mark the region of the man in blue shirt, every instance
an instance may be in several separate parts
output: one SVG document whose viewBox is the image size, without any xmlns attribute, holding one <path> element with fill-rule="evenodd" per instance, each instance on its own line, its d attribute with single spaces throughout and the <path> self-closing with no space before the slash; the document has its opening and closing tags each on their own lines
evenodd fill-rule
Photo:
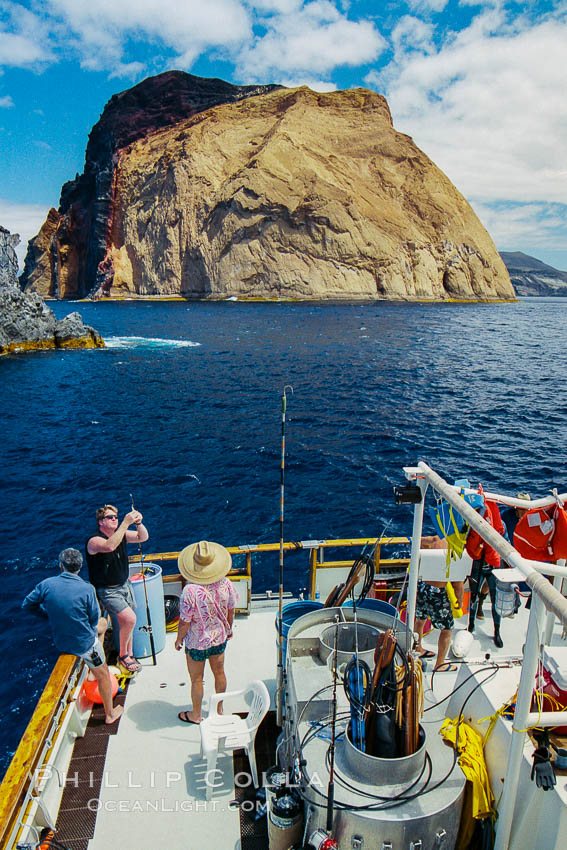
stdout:
<svg viewBox="0 0 567 850">
<path fill-rule="evenodd" d="M 21 606 L 25 611 L 48 619 L 54 644 L 61 653 L 74 654 L 83 659 L 97 681 L 105 712 L 105 723 L 114 723 L 122 713 L 122 706 L 113 706 L 110 674 L 99 637 L 106 629 L 106 622 L 100 618 L 100 611 L 94 588 L 78 575 L 83 563 L 82 555 L 77 549 L 69 548 L 62 551 L 59 557 L 60 573 L 41 582 L 27 595 Z"/>
</svg>

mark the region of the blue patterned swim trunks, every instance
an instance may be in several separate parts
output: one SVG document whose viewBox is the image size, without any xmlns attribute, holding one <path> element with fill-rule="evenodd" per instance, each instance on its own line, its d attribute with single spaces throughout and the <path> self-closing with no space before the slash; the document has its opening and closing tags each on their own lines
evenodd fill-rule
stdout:
<svg viewBox="0 0 567 850">
<path fill-rule="evenodd" d="M 435 587 L 427 584 L 419 579 L 417 587 L 417 594 L 415 615 L 417 619 L 424 620 L 429 618 L 433 627 L 437 629 L 452 629 L 454 625 L 454 620 L 450 603 L 446 591 L 444 587 Z"/>
<path fill-rule="evenodd" d="M 219 655 L 225 652 L 227 641 L 222 643 L 222 644 L 202 650 L 196 649 L 185 649 L 193 661 L 204 661 L 210 657 L 215 655 Z"/>
</svg>

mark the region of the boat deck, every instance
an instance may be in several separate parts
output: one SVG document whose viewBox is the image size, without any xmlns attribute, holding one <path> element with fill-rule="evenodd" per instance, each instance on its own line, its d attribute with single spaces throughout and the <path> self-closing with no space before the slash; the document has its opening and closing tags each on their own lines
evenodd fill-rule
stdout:
<svg viewBox="0 0 567 850">
<path fill-rule="evenodd" d="M 201 846 L 214 835 L 222 848 L 242 848 L 238 807 L 230 804 L 236 797 L 232 754 L 219 754 L 217 766 L 222 772 L 223 782 L 214 788 L 211 801 L 206 803 L 205 764 L 200 755 L 200 736 L 198 727 L 178 721 L 178 712 L 190 707 L 190 686 L 183 653 L 174 650 L 175 633 L 169 633 L 155 668 L 149 659 L 142 659 L 143 669 L 132 681 L 127 691 L 124 714 L 120 721 L 118 734 L 110 735 L 100 792 L 94 791 L 88 808 L 97 814 L 87 844 L 61 839 L 73 850 L 106 850 L 109 846 L 138 847 L 145 850 L 165 845 L 171 850 L 185 850 L 189 846 Z M 503 619 L 501 631 L 505 647 L 497 650 L 492 640 L 492 622 L 488 608 L 486 620 L 478 622 L 472 649 L 457 672 L 436 674 L 431 688 L 432 658 L 425 676 L 425 703 L 429 709 L 451 694 L 457 682 L 461 682 L 471 671 L 482 672 L 493 660 L 503 663 L 508 659 L 511 666 L 499 672 L 497 682 L 482 689 L 483 704 L 479 716 L 490 716 L 514 692 L 520 677 L 522 647 L 527 626 L 528 613 L 523 607 L 514 619 Z M 253 610 L 249 617 L 238 617 L 235 623 L 234 637 L 228 646 L 225 665 L 229 691 L 242 688 L 253 679 L 262 679 L 269 689 L 274 709 L 275 679 L 277 660 L 275 618 L 278 604 L 274 602 Z M 509 721 L 500 721 L 494 735 L 496 760 L 488 758 L 491 779 L 497 782 L 496 774 L 503 776 L 504 764 L 497 761 L 506 755 L 510 738 Z M 456 716 L 468 692 L 466 687 L 425 714 L 423 723 L 438 725 L 440 716 Z M 529 782 L 532 746 L 527 741 L 522 772 Z M 213 688 L 212 675 L 206 666 L 204 714 Z M 424 637 L 424 646 L 436 651 L 438 631 Z M 564 802 L 567 795 L 565 780 L 559 781 L 556 791 Z M 225 711 L 245 710 L 245 705 L 227 704 Z M 456 628 L 466 628 L 467 616 L 456 622 Z M 553 643 L 560 643 L 560 629 L 556 626 Z"/>
<path fill-rule="evenodd" d="M 151 659 L 141 659 L 143 669 L 130 684 L 118 734 L 111 737 L 109 742 L 94 834 L 88 846 L 90 850 L 106 850 L 111 846 L 150 848 L 165 846 L 170 850 L 185 850 L 189 846 L 204 846 L 213 833 L 223 836 L 222 842 L 225 847 L 240 847 L 239 809 L 228 805 L 235 797 L 233 762 L 231 754 L 219 754 L 217 766 L 223 773 L 223 782 L 213 789 L 211 802 L 205 800 L 205 764 L 200 755 L 199 726 L 182 723 L 177 716 L 179 711 L 190 708 L 190 685 L 183 651 L 176 652 L 174 647 L 175 633 L 167 634 L 165 648 L 158 656 L 157 666 L 152 666 Z M 273 701 L 275 689 L 276 655 L 275 606 L 236 620 L 233 638 L 227 648 L 225 667 L 229 690 L 237 690 L 258 677 L 266 683 Z M 214 692 L 212 676 L 206 665 L 204 714 L 208 707 L 208 697 Z M 225 710 L 243 710 L 246 706 L 228 705 Z"/>
</svg>

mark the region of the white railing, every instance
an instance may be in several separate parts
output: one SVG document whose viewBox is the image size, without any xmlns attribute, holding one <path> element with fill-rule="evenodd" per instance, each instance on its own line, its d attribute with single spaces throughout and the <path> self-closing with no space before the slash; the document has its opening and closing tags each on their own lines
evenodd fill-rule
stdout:
<svg viewBox="0 0 567 850">
<path fill-rule="evenodd" d="M 449 484 L 423 461 L 416 466 L 404 468 L 407 479 L 417 484 L 422 494 L 421 502 L 415 505 L 408 587 L 408 623 L 412 631 L 414 626 L 416 598 L 425 495 L 430 484 L 509 565 L 519 570 L 534 593 L 524 651 L 524 658 L 516 702 L 506 774 L 496 827 L 495 850 L 507 850 L 510 836 L 522 759 L 526 730 L 530 725 L 557 726 L 567 722 L 567 712 L 549 712 L 538 714 L 530 712 L 535 677 L 542 643 L 550 641 L 555 616 L 567 628 L 567 600 L 545 576 L 567 577 L 567 567 L 556 564 L 538 562 L 523 558 L 509 543 L 460 496 L 461 488 Z M 485 499 L 525 509 L 545 507 L 556 503 L 556 496 L 527 501 L 495 493 L 484 492 Z M 541 627 L 545 607 L 549 613 L 545 628 Z M 463 492 L 475 493 L 479 491 L 472 488 Z M 562 494 L 559 498 L 567 501 L 567 494 Z"/>
</svg>

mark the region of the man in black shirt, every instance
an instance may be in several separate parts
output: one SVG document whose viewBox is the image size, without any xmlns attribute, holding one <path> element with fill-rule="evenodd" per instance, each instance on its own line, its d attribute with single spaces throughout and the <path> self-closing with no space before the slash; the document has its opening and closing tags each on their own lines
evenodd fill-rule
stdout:
<svg viewBox="0 0 567 850">
<path fill-rule="evenodd" d="M 142 667 L 132 654 L 133 630 L 136 622 L 135 603 L 129 576 L 127 549 L 126 543 L 145 542 L 150 537 L 142 521 L 142 514 L 136 510 L 128 512 L 119 525 L 117 510 L 113 505 L 104 505 L 95 512 L 99 532 L 88 539 L 86 546 L 86 557 L 89 574 L 89 579 L 96 589 L 101 603 L 106 610 L 115 615 L 118 622 L 120 643 L 118 664 L 130 673 L 136 672 Z M 136 530 L 129 530 L 131 525 L 136 525 Z"/>
</svg>

